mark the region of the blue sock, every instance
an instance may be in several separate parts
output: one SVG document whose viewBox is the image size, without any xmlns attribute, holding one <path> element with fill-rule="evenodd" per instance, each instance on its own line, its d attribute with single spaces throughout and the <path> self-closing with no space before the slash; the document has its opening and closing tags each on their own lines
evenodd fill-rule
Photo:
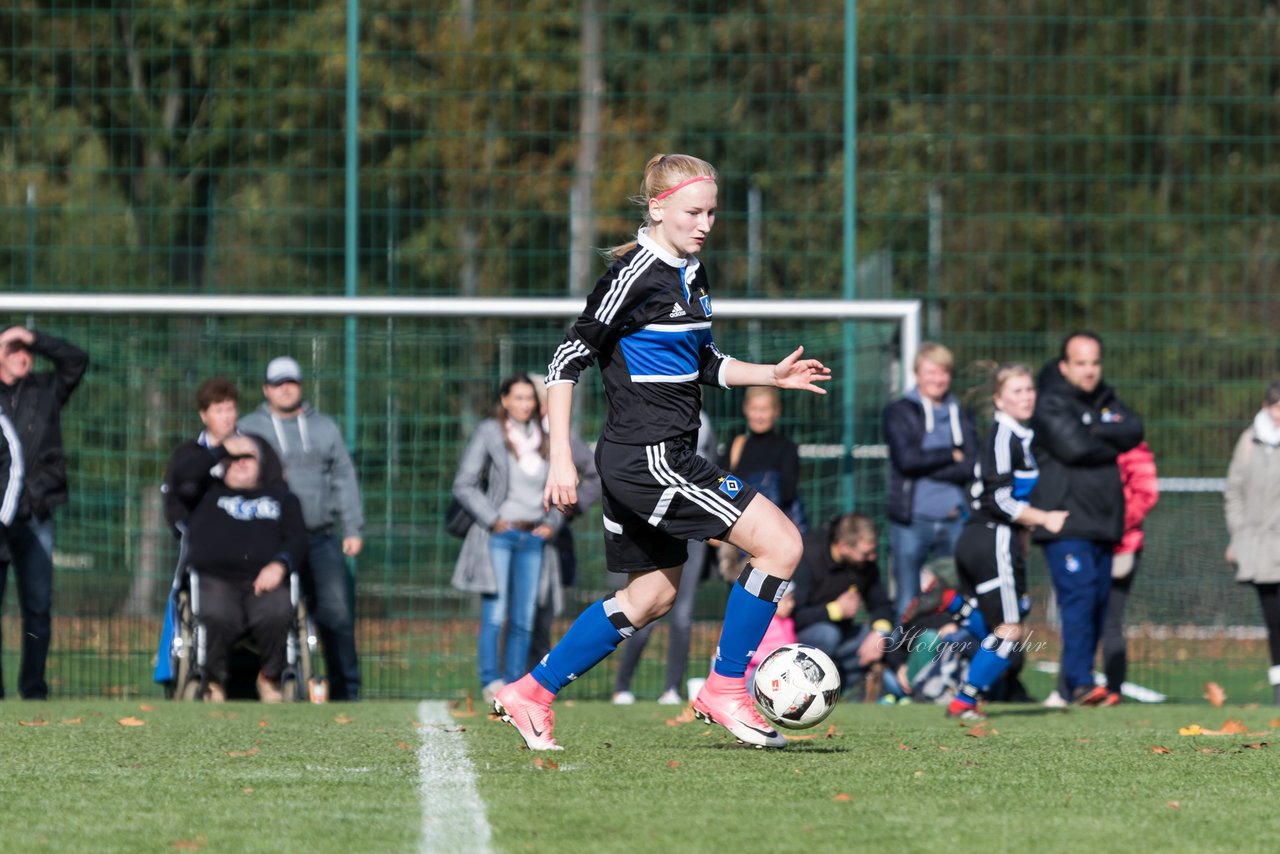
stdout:
<svg viewBox="0 0 1280 854">
<path fill-rule="evenodd" d="M 587 606 L 564 636 L 531 672 L 536 681 L 554 694 L 586 672 L 613 652 L 622 641 L 634 633 L 635 628 L 621 611 L 613 595 Z"/>
<path fill-rule="evenodd" d="M 781 599 L 790 587 L 790 582 L 769 575 L 747 564 L 729 594 L 722 631 L 713 664 L 714 673 L 731 678 L 744 677 L 749 662 L 764 635 Z"/>
<path fill-rule="evenodd" d="M 965 683 L 956 699 L 973 698 L 979 693 L 987 691 L 1000 677 L 1009 666 L 1009 658 L 1015 643 L 1010 640 L 1002 640 L 993 634 L 988 636 L 980 646 L 970 663 Z"/>
</svg>

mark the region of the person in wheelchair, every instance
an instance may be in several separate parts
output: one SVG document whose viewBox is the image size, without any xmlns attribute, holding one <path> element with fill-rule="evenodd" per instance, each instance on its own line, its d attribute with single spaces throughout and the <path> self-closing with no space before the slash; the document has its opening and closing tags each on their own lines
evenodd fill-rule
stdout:
<svg viewBox="0 0 1280 854">
<path fill-rule="evenodd" d="M 209 450 L 216 464 L 211 470 L 207 457 L 176 461 L 172 473 L 175 487 L 193 499 L 187 521 L 187 563 L 194 585 L 198 585 L 198 618 L 205 631 L 205 699 L 216 703 L 225 700 L 231 647 L 245 634 L 250 635 L 259 654 L 258 695 L 263 702 L 281 702 L 280 679 L 286 663 L 286 645 L 294 614 L 287 577 L 300 566 L 307 548 L 307 534 L 299 501 L 280 480 L 264 481 L 261 475 L 261 444 L 249 436 L 233 435 Z"/>
</svg>

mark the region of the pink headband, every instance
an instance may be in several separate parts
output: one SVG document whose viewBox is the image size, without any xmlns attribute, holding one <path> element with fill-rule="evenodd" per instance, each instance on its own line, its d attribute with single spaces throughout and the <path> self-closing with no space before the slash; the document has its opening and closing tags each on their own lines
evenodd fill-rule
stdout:
<svg viewBox="0 0 1280 854">
<path fill-rule="evenodd" d="M 684 181 L 660 193 L 654 197 L 654 201 L 659 201 L 671 195 L 681 189 L 692 184 L 704 181 L 714 181 L 715 177 L 704 175 L 699 175 Z"/>
</svg>

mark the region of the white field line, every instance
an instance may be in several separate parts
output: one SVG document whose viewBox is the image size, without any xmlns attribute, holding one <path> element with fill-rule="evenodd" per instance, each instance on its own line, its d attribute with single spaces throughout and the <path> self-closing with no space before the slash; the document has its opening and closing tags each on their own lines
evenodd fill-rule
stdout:
<svg viewBox="0 0 1280 854">
<path fill-rule="evenodd" d="M 491 834 L 484 803 L 478 793 L 474 766 L 466 753 L 465 737 L 451 717 L 444 702 L 424 702 L 419 703 L 417 711 L 422 742 L 418 750 L 420 799 L 422 803 L 422 833 L 420 849 L 425 854 L 440 852 L 471 852 L 486 854 L 491 851 Z"/>
</svg>

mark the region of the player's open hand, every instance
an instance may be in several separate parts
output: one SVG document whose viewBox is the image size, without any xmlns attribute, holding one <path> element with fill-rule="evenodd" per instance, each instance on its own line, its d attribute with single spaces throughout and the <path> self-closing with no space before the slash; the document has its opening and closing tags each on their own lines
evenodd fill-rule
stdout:
<svg viewBox="0 0 1280 854">
<path fill-rule="evenodd" d="M 805 348 L 801 346 L 774 367 L 774 377 L 779 388 L 798 390 L 806 390 L 819 394 L 826 394 L 826 390 L 815 383 L 829 381 L 831 377 L 831 370 L 816 359 L 801 359 Z"/>
<path fill-rule="evenodd" d="M 549 463 L 548 476 L 544 492 L 544 511 L 553 506 L 562 513 L 567 512 L 577 504 L 578 473 L 571 459 L 559 458 L 553 454 Z"/>
</svg>

